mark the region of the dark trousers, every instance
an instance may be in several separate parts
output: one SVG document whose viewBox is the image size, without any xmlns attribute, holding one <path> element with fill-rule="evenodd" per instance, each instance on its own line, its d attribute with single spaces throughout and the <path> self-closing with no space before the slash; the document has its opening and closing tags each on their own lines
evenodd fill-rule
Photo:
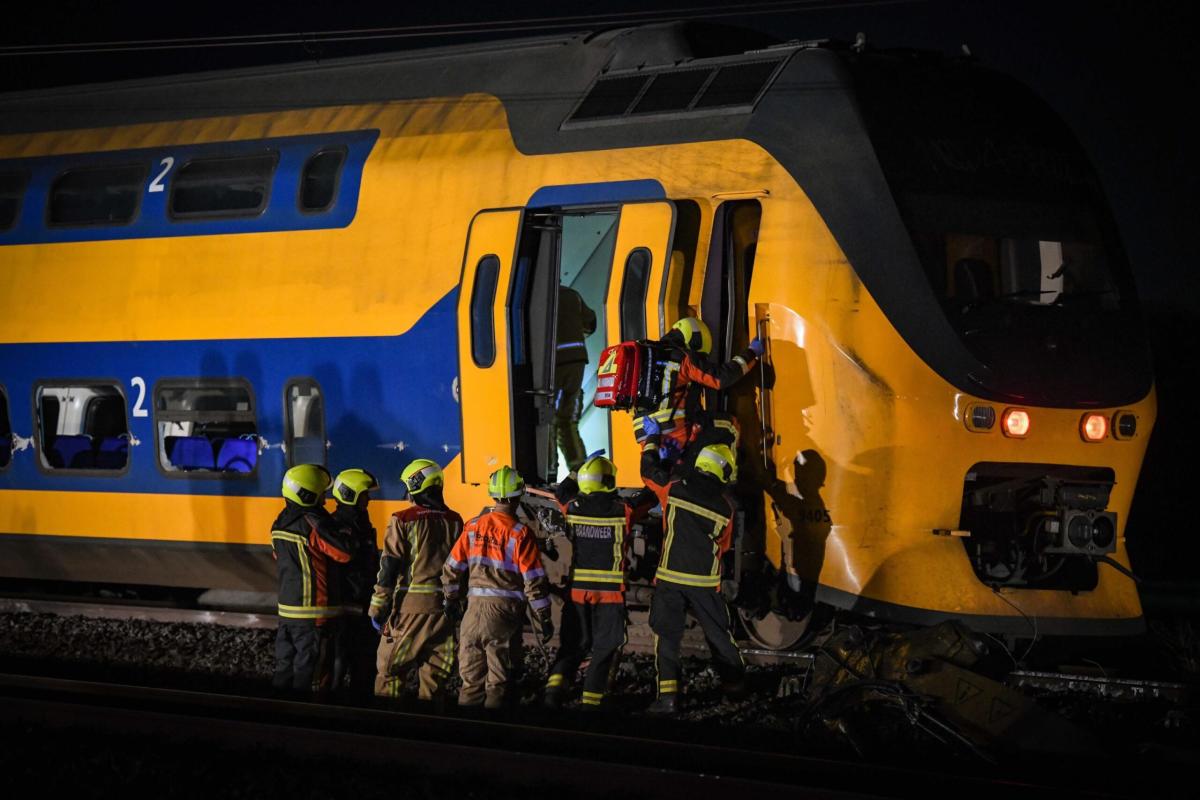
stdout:
<svg viewBox="0 0 1200 800">
<path fill-rule="evenodd" d="M 332 657 L 331 636 L 331 624 L 318 625 L 311 622 L 281 621 L 278 627 L 275 644 L 275 670 L 272 684 L 279 691 L 307 694 L 327 688 L 331 678 Z"/>
<path fill-rule="evenodd" d="M 380 637 L 372 626 L 368 617 L 364 614 L 346 615 L 339 619 L 334 650 L 332 686 L 336 691 L 359 697 L 372 697 L 376 671 L 376 653 Z"/>
<path fill-rule="evenodd" d="M 655 650 L 659 695 L 677 692 L 682 688 L 682 677 L 680 647 L 685 627 L 686 615 L 689 610 L 700 625 L 723 681 L 732 681 L 742 679 L 745 669 L 740 653 L 732 637 L 732 623 L 727 605 L 720 593 L 711 588 L 689 587 L 660 580 L 656 585 L 650 611 L 649 624 L 655 635 Z"/>
<path fill-rule="evenodd" d="M 564 607 L 560 645 L 556 660 L 551 668 L 547 688 L 569 687 L 582 661 L 589 657 L 590 662 L 584 677 L 584 702 L 599 701 L 608 688 L 621 650 L 626 641 L 626 611 L 623 603 L 569 603 Z M 574 619 L 568 626 L 568 614 Z"/>
<path fill-rule="evenodd" d="M 556 441 L 569 470 L 576 471 L 584 462 L 588 453 L 579 433 L 578 426 L 582 411 L 582 385 L 586 362 L 578 361 L 555 365 L 556 405 L 554 420 Z"/>
</svg>

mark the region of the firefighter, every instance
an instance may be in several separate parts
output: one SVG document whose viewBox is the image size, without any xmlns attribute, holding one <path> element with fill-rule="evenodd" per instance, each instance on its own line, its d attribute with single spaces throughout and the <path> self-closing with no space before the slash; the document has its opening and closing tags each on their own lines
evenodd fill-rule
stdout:
<svg viewBox="0 0 1200 800">
<path fill-rule="evenodd" d="M 332 674 L 332 651 L 330 639 L 333 621 L 341 612 L 338 602 L 336 576 L 331 575 L 330 563 L 351 561 L 351 532 L 337 526 L 321 504 L 331 481 L 328 471 L 320 465 L 306 464 L 293 467 L 285 473 L 281 489 L 286 505 L 274 522 L 271 533 L 272 553 L 277 563 L 279 624 L 275 647 L 276 663 L 273 684 L 278 691 L 303 694 L 328 690 Z"/>
<path fill-rule="evenodd" d="M 447 507 L 443 499 L 444 476 L 440 467 L 429 459 L 416 459 L 403 470 L 401 479 L 413 504 L 389 519 L 369 614 L 372 623 L 381 634 L 377 655 L 376 696 L 396 698 L 403 696 L 407 677 L 414 668 L 418 673 L 418 699 L 440 701 L 453 668 L 455 643 L 454 621 L 444 614 L 439 582 L 444 563 L 464 527 L 461 516 Z"/>
<path fill-rule="evenodd" d="M 521 660 L 519 637 L 523 626 L 527 598 L 537 620 L 536 631 L 543 645 L 553 636 L 548 584 L 533 532 L 516 518 L 517 505 L 524 492 L 524 481 L 517 471 L 505 465 L 489 476 L 488 493 L 497 503 L 467 523 L 446 560 L 442 580 L 448 617 L 460 617 L 459 673 L 462 680 L 458 704 L 469 708 L 483 703 L 489 710 L 503 707 L 510 697 L 514 659 Z M 466 611 L 462 612 L 461 585 L 465 576 L 468 584 Z"/>
<path fill-rule="evenodd" d="M 723 390 L 746 375 L 764 351 L 763 340 L 754 338 L 745 350 L 720 366 L 707 359 L 712 347 L 712 335 L 707 325 L 696 317 L 687 317 L 676 322 L 659 343 L 669 348 L 670 362 L 663 374 L 662 400 L 658 409 L 634 420 L 635 435 L 643 445 L 649 435 L 645 422 L 652 419 L 659 433 L 662 460 L 669 463 L 692 463 L 699 448 L 688 450 L 705 429 L 729 428 L 735 443 L 737 435 L 731 416 L 717 413 L 705 414 L 701 406 L 701 396 L 704 388 Z"/>
<path fill-rule="evenodd" d="M 361 469 L 347 469 L 337 475 L 331 491 L 336 503 L 332 516 L 336 525 L 351 532 L 351 558 L 349 562 L 336 568 L 340 581 L 340 593 L 347 612 L 337 621 L 333 684 L 336 689 L 348 689 L 355 694 L 369 694 L 374 675 L 374 651 L 377 638 L 366 616 L 379 556 L 376 530 L 372 524 L 367 510 L 371 491 L 378 488 L 378 482 L 371 473 Z"/>
<path fill-rule="evenodd" d="M 596 330 L 597 321 L 595 312 L 587 306 L 578 292 L 568 286 L 560 285 L 558 294 L 555 372 L 555 414 L 554 421 L 557 446 L 570 471 L 575 472 L 586 458 L 586 449 L 578 430 L 578 426 L 582 411 L 582 384 L 588 357 L 585 339 Z"/>
<path fill-rule="evenodd" d="M 563 615 L 574 614 L 579 635 L 571 642 L 565 634 L 569 622 L 564 616 L 557 659 L 550 669 L 544 696 L 547 707 L 560 707 L 581 662 L 590 655 L 590 662 L 584 678 L 582 700 L 583 708 L 599 708 L 612 678 L 621 649 L 627 641 L 624 596 L 624 575 L 631 524 L 636 512 L 616 493 L 616 466 L 606 457 L 597 455 L 590 458 L 580 467 L 574 480 L 563 483 L 578 487 L 574 498 L 560 498 L 572 547 L 570 603 L 564 604 Z"/>
<path fill-rule="evenodd" d="M 656 575 L 649 622 L 655 637 L 656 666 L 658 675 L 657 698 L 648 711 L 670 715 L 678 710 L 678 698 L 682 683 L 680 648 L 687 611 L 698 621 L 715 658 L 725 694 L 734 698 L 744 693 L 745 666 L 732 635 L 732 621 L 720 589 L 722 556 L 730 548 L 734 507 L 724 492 L 737 475 L 734 453 L 723 443 L 703 447 L 685 477 L 674 481 L 658 454 L 659 436 L 652 420 L 642 459 L 643 479 L 659 498 L 663 508 L 664 540 Z"/>
</svg>

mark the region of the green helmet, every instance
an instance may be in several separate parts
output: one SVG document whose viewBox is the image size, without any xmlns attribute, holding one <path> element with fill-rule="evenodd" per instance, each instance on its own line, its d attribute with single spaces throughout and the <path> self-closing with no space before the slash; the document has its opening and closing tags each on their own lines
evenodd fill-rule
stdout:
<svg viewBox="0 0 1200 800">
<path fill-rule="evenodd" d="M 401 481 L 411 495 L 419 494 L 434 486 L 444 486 L 443 472 L 436 462 L 428 459 L 415 459 L 401 472 Z"/>
<path fill-rule="evenodd" d="M 522 476 L 510 466 L 504 466 L 492 473 L 489 479 L 488 492 L 491 497 L 498 500 L 519 498 L 524 492 L 525 486 Z"/>
<path fill-rule="evenodd" d="M 615 482 L 616 468 L 612 461 L 603 456 L 594 456 L 581 465 L 577 473 L 577 481 L 580 493 L 587 494 L 598 492 L 611 492 L 616 490 Z"/>
<path fill-rule="evenodd" d="M 705 472 L 714 476 L 723 483 L 728 483 L 736 479 L 737 470 L 735 456 L 728 446 L 724 444 L 713 444 L 704 447 L 696 458 L 695 467 L 698 471 Z"/>
<path fill-rule="evenodd" d="M 292 467 L 285 473 L 282 485 L 282 496 L 302 506 L 309 507 L 317 505 L 323 497 L 326 490 L 330 487 L 331 479 L 330 473 L 322 466 L 314 464 L 303 464 Z"/>
<path fill-rule="evenodd" d="M 369 491 L 378 488 L 378 483 L 374 476 L 365 470 L 355 468 L 345 470 L 339 473 L 333 483 L 333 496 L 338 503 L 349 505 L 354 505 L 358 503 L 360 496 Z"/>
<path fill-rule="evenodd" d="M 709 327 L 701 320 L 695 317 L 687 317 L 679 320 L 672 326 L 672 330 L 678 330 L 682 335 L 686 346 L 691 349 L 707 355 L 712 351 L 712 337 Z"/>
</svg>

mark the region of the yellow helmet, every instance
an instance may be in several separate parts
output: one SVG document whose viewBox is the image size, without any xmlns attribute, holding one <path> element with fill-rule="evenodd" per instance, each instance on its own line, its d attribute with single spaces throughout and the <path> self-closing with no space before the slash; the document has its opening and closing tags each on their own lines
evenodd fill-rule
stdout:
<svg viewBox="0 0 1200 800">
<path fill-rule="evenodd" d="M 679 320 L 672 326 L 672 330 L 678 330 L 682 335 L 686 346 L 691 349 L 707 355 L 712 351 L 712 336 L 709 328 L 701 319 L 694 317 L 687 317 Z"/>
<path fill-rule="evenodd" d="M 303 464 L 292 467 L 285 473 L 282 485 L 282 496 L 302 506 L 309 507 L 317 505 L 323 497 L 325 492 L 331 486 L 331 477 L 329 472 L 322 466 L 314 464 Z"/>
<path fill-rule="evenodd" d="M 522 476 L 510 466 L 504 466 L 492 473 L 489 479 L 488 492 L 491 497 L 498 500 L 516 498 L 524 494 L 525 486 Z"/>
<path fill-rule="evenodd" d="M 695 460 L 695 468 L 699 471 L 705 472 L 714 476 L 723 483 L 729 483 L 737 478 L 736 457 L 726 444 L 712 444 L 703 448 Z"/>
<path fill-rule="evenodd" d="M 578 469 L 577 480 L 580 494 L 589 494 L 595 492 L 611 492 L 616 490 L 615 482 L 616 468 L 612 461 L 605 457 L 597 455 L 589 459 Z"/>
<path fill-rule="evenodd" d="M 419 494 L 434 486 L 444 486 L 443 472 L 437 463 L 429 459 L 418 458 L 412 461 L 401 473 L 401 481 L 411 495 Z"/>
<path fill-rule="evenodd" d="M 371 473 L 361 469 L 354 468 L 345 470 L 339 473 L 333 483 L 333 496 L 338 503 L 349 505 L 354 505 L 358 503 L 360 497 L 366 492 L 378 488 L 378 482 Z"/>
</svg>

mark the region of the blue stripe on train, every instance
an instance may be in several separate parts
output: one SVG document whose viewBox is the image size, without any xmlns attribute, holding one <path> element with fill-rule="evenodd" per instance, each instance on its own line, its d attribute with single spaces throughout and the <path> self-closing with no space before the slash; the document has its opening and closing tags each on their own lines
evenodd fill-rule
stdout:
<svg viewBox="0 0 1200 800">
<path fill-rule="evenodd" d="M 0 171 L 26 172 L 29 178 L 15 226 L 0 233 L 0 245 L 70 242 L 341 228 L 348 226 L 355 217 L 363 168 L 379 134 L 378 129 L 249 140 L 0 160 Z M 261 154 L 269 150 L 280 154 L 266 209 L 258 216 L 244 218 L 171 220 L 167 209 L 173 176 L 191 159 Z M 141 164 L 147 169 L 136 219 L 129 224 L 50 228 L 46 222 L 47 199 L 54 180 L 69 169 Z M 322 148 L 344 146 L 347 151 L 333 207 L 322 213 L 305 213 L 298 208 L 301 172 L 309 158 Z M 173 159 L 165 174 L 166 159 Z M 151 190 L 158 183 L 163 190 Z"/>
<path fill-rule="evenodd" d="M 112 379 L 125 391 L 130 432 L 139 443 L 131 448 L 129 472 L 119 476 L 53 474 L 38 469 L 33 447 L 14 454 L 12 466 L 0 473 L 0 489 L 158 493 L 247 496 L 276 496 L 287 464 L 280 444 L 284 434 L 284 386 L 291 378 L 313 377 L 319 384 L 325 404 L 326 439 L 331 443 L 327 461 L 334 472 L 349 467 L 366 468 L 382 480 L 382 498 L 400 499 L 399 471 L 414 457 L 432 458 L 444 466 L 461 452 L 462 434 L 459 407 L 454 396 L 457 373 L 457 288 L 432 306 L 410 330 L 399 336 L 337 338 L 22 344 L 0 345 L 0 381 L 7 390 L 12 426 L 17 435 L 28 437 L 34 427 L 33 388 L 35 381 L 77 378 Z M 259 456 L 255 476 L 224 479 L 168 476 L 159 470 L 154 426 L 154 384 L 163 378 L 242 378 L 252 386 L 259 434 L 270 447 Z M 146 381 L 145 417 L 132 416 L 139 392 L 131 383 L 136 376 Z"/>
</svg>

